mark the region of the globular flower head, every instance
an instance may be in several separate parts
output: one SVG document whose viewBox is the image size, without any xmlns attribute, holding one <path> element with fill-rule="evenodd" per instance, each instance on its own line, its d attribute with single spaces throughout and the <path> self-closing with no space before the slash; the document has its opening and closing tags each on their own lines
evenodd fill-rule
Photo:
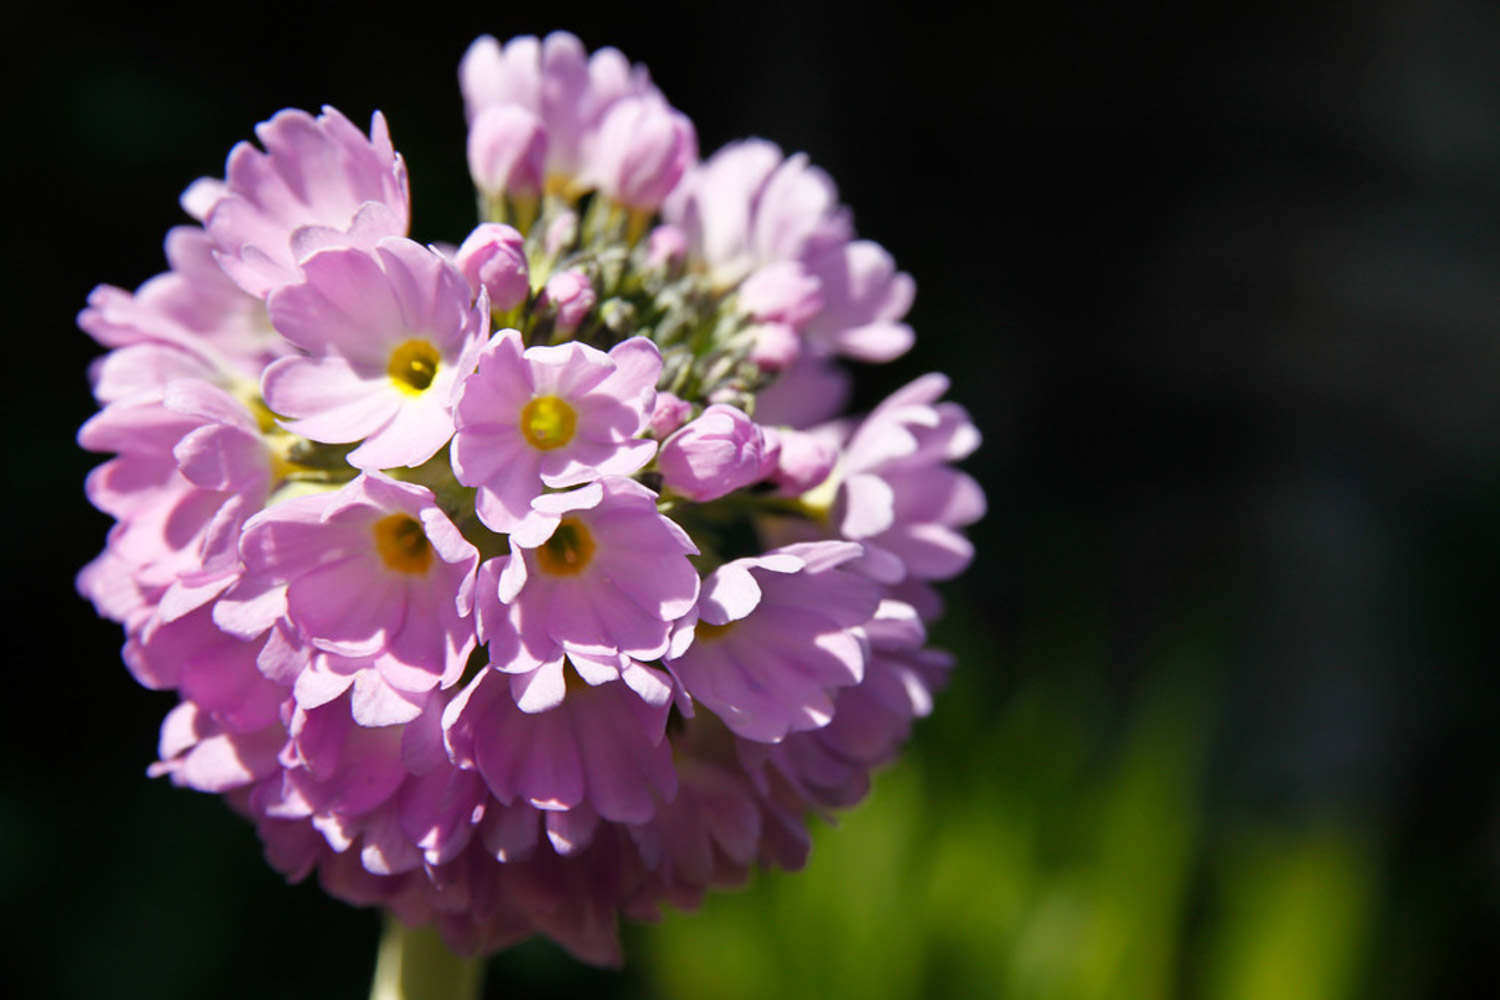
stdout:
<svg viewBox="0 0 1500 1000">
<path fill-rule="evenodd" d="M 334 896 L 438 927 L 454 949 L 482 953 L 543 933 L 589 962 L 618 962 L 617 918 L 650 918 L 664 902 L 691 909 L 711 887 L 741 884 L 755 865 L 800 868 L 810 848 L 805 815 L 853 806 L 931 704 L 952 660 L 928 646 L 924 623 L 940 608 L 930 583 L 957 573 L 973 555 L 962 529 L 983 514 L 983 493 L 955 464 L 976 448 L 979 434 L 938 375 L 916 380 L 860 419 L 841 415 L 853 380 L 840 359 L 882 363 L 910 348 L 913 283 L 881 246 L 860 239 L 830 177 L 763 139 L 737 142 L 698 162 L 695 128 L 623 54 L 561 34 L 473 43 L 459 67 L 480 220 L 454 251 L 411 241 L 405 168 L 378 113 L 366 134 L 336 111 L 279 113 L 231 152 L 225 178 L 196 181 L 180 201 L 194 221 L 167 234 L 168 270 L 136 288 L 96 287 L 78 321 L 109 353 L 89 370 L 100 411 L 78 433 L 83 447 L 112 454 L 86 481 L 89 499 L 116 519 L 101 554 L 78 574 L 78 590 L 125 630 L 125 665 L 143 686 L 176 693 L 150 773 L 227 799 L 253 822 L 273 865 L 294 880 L 315 874 Z"/>
</svg>

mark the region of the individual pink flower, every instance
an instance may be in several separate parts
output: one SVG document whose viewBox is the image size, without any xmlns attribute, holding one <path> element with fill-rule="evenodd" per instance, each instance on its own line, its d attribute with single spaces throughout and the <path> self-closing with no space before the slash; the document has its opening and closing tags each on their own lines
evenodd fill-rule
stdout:
<svg viewBox="0 0 1500 1000">
<path fill-rule="evenodd" d="M 460 767 L 477 768 L 493 795 L 505 805 L 520 800 L 548 813 L 549 824 L 555 814 L 585 807 L 584 823 L 590 816 L 616 822 L 644 822 L 654 814 L 657 800 L 671 800 L 678 786 L 665 730 L 670 704 L 669 687 L 663 683 L 655 702 L 645 701 L 618 679 L 595 686 L 576 685 L 562 704 L 536 714 L 517 708 L 504 674 L 485 670 L 451 702 L 445 712 L 443 728 L 450 756 Z"/>
<path fill-rule="evenodd" d="M 930 373 L 906 385 L 874 409 L 848 436 L 835 475 L 839 484 L 833 517 L 840 534 L 894 555 L 910 576 L 923 580 L 946 579 L 962 571 L 973 557 L 973 547 L 959 529 L 980 520 L 985 510 L 984 494 L 972 477 L 950 466 L 971 454 L 980 442 L 979 433 L 959 404 L 939 401 L 950 384 L 945 376 Z"/>
<path fill-rule="evenodd" d="M 461 273 L 441 255 L 403 238 L 386 238 L 371 251 L 338 247 L 317 252 L 303 262 L 306 281 L 277 290 L 268 302 L 273 324 L 287 339 L 310 354 L 281 359 L 266 370 L 261 383 L 268 407 L 287 418 L 286 429 L 313 440 L 338 443 L 361 441 L 347 459 L 361 470 L 420 465 L 445 445 L 453 433 L 452 398 L 456 382 L 472 365 L 472 358 L 488 330 L 488 309 L 470 302 L 469 286 Z"/>
<path fill-rule="evenodd" d="M 285 729 L 277 719 L 259 729 L 241 730 L 193 702 L 185 700 L 169 713 L 161 728 L 158 750 L 160 758 L 147 772 L 153 776 L 166 776 L 176 785 L 210 793 L 228 793 L 274 777 L 279 771 L 278 753 L 285 740 Z"/>
<path fill-rule="evenodd" d="M 256 515 L 246 524 L 239 545 L 245 576 L 215 607 L 215 621 L 228 632 L 250 639 L 277 625 L 293 644 L 272 674 L 283 683 L 301 685 L 308 672 L 350 676 L 330 697 L 349 687 L 356 670 L 316 661 L 328 654 L 372 671 L 358 694 L 370 697 L 368 723 L 380 725 L 411 714 L 402 703 L 417 704 L 410 696 L 455 683 L 476 641 L 471 613 L 477 552 L 438 508 L 428 489 L 367 472 L 339 490 L 288 499 Z M 300 698 L 316 709 L 327 700 L 305 695 Z M 318 682 L 325 692 L 334 679 Z"/>
<path fill-rule="evenodd" d="M 649 822 L 630 826 L 630 835 L 651 873 L 651 891 L 681 907 L 693 908 L 708 887 L 742 885 L 756 863 L 795 871 L 804 865 L 811 843 L 799 817 L 808 803 L 779 800 L 768 794 L 763 755 L 754 756 L 755 773 L 748 773 L 742 760 L 747 741 L 734 736 L 719 720 L 704 711 L 689 719 L 674 743 L 679 792 L 671 801 L 660 804 L 655 815 Z"/>
<path fill-rule="evenodd" d="M 780 148 L 763 140 L 744 140 L 724 147 L 689 173 L 663 206 L 664 218 L 687 234 L 690 252 L 704 262 L 713 283 L 724 288 L 734 287 L 762 266 L 804 258 L 815 250 L 847 242 L 853 232 L 848 212 L 838 204 L 837 189 L 825 173 L 809 164 L 805 154 L 784 159 Z"/>
<path fill-rule="evenodd" d="M 860 684 L 838 690 L 833 721 L 826 727 L 794 734 L 775 746 L 742 741 L 739 755 L 760 788 L 765 786 L 765 771 L 768 765 L 810 801 L 825 809 L 848 808 L 862 799 L 868 790 L 871 769 L 889 761 L 909 736 L 912 722 L 931 713 L 934 692 L 944 684 L 953 659 L 949 653 L 925 647 L 926 634 L 917 611 L 905 603 L 885 598 L 873 618 L 860 629 L 868 648 L 865 675 Z"/>
<path fill-rule="evenodd" d="M 133 294 L 102 284 L 89 295 L 89 307 L 78 316 L 79 325 L 105 347 L 132 349 L 138 357 L 160 358 L 187 355 L 214 373 L 208 380 L 219 382 L 232 379 L 255 380 L 266 363 L 289 352 L 289 346 L 274 332 L 261 300 L 244 292 L 226 276 L 214 258 L 213 245 L 202 229 L 181 225 L 168 232 L 165 248 L 170 270 L 145 282 Z M 142 350 L 148 344 L 156 350 Z"/>
<path fill-rule="evenodd" d="M 667 686 L 660 674 L 641 665 L 666 653 L 672 624 L 689 612 L 698 596 L 700 578 L 687 557 L 698 549 L 676 523 L 656 512 L 655 494 L 630 479 L 607 477 L 571 492 L 539 496 L 532 504 L 542 517 L 528 522 L 526 534 L 510 534 L 511 556 L 487 562 L 480 572 L 478 595 L 481 639 L 491 643 L 491 667 L 512 675 L 511 690 L 522 711 L 541 711 L 561 703 L 565 695 L 564 658 L 570 660 L 579 676 L 592 686 L 620 678 L 640 696 L 655 704 Z M 520 646 L 499 659 L 493 637 L 516 636 Z"/>
<path fill-rule="evenodd" d="M 476 296 L 481 289 L 487 293 L 491 310 L 504 312 L 522 304 L 530 294 L 529 269 L 523 236 L 511 226 L 492 223 L 481 223 L 459 246 L 454 261 L 469 283 L 471 290 Z"/>
<path fill-rule="evenodd" d="M 900 321 L 910 307 L 916 290 L 911 276 L 897 271 L 891 256 L 877 244 L 862 239 L 815 255 L 807 265 L 817 281 L 822 306 L 798 327 L 814 350 L 867 362 L 887 362 L 907 352 L 916 338 L 910 326 Z"/>
<path fill-rule="evenodd" d="M 475 118 L 468 133 L 467 156 L 471 178 L 479 191 L 489 197 L 504 194 L 517 198 L 535 200 L 543 190 L 547 137 L 541 121 L 533 112 L 514 104 L 485 107 Z"/>
<path fill-rule="evenodd" d="M 627 208 L 642 212 L 653 212 L 668 195 L 697 157 L 696 133 L 690 120 L 658 97 L 626 97 L 614 103 L 603 120 L 594 142 L 588 179 L 604 193 Z"/>
<path fill-rule="evenodd" d="M 854 241 L 848 212 L 838 204 L 835 185 L 800 154 L 782 160 L 781 150 L 769 143 L 753 140 L 727 146 L 689 174 L 663 208 L 668 221 L 686 232 L 691 250 L 716 284 L 725 288 L 738 286 L 741 305 L 753 318 L 782 322 L 797 328 L 813 351 L 824 356 L 835 354 L 869 362 L 886 362 L 907 351 L 915 338 L 909 326 L 900 322 L 911 305 L 915 287 L 910 276 L 897 271 L 889 254 L 871 241 Z"/>
<path fill-rule="evenodd" d="M 220 630 L 212 620 L 211 608 L 201 607 L 171 620 L 156 614 L 129 633 L 123 654 L 127 666 L 140 683 L 154 689 L 175 689 L 222 724 L 242 733 L 259 731 L 277 721 L 285 691 L 261 674 L 256 664 L 263 642 L 242 640 Z"/>
<path fill-rule="evenodd" d="M 850 631 L 868 622 L 878 608 L 879 585 L 842 567 L 860 555 L 860 547 L 848 543 L 816 542 L 789 546 L 722 565 L 705 579 L 695 621 L 679 626 L 667 664 L 690 695 L 710 709 L 737 735 L 763 742 L 777 742 L 791 732 L 827 726 L 834 713 L 833 691 L 861 682 L 866 656 L 860 636 Z"/>
<path fill-rule="evenodd" d="M 378 112 L 373 116 L 368 137 L 336 110 L 327 106 L 316 118 L 302 111 L 284 110 L 254 130 L 265 151 L 243 141 L 230 152 L 222 194 L 207 213 L 206 228 L 226 273 L 249 294 L 259 297 L 300 278 L 293 236 L 304 227 L 322 227 L 342 234 L 357 228 L 361 240 L 370 242 L 383 236 L 405 236 L 409 223 L 409 197 L 405 163 L 393 149 L 385 120 Z"/>
<path fill-rule="evenodd" d="M 645 338 L 633 338 L 613 347 L 608 354 L 578 343 L 524 349 L 516 331 L 500 331 L 480 353 L 476 371 L 461 383 L 455 414 L 457 428 L 451 451 L 454 472 L 460 482 L 478 488 L 476 511 L 485 524 L 497 532 L 512 532 L 533 514 L 530 502 L 548 488 L 567 488 L 608 476 L 629 475 L 645 465 L 657 449 L 654 442 L 635 438 L 646 426 L 661 365 L 659 351 Z"/>
<path fill-rule="evenodd" d="M 471 45 L 460 63 L 459 78 L 470 127 L 488 107 L 515 106 L 529 111 L 540 119 L 546 131 L 546 170 L 549 186 L 562 187 L 587 172 L 587 145 L 611 106 L 622 97 L 657 93 L 642 67 L 632 68 L 620 51 L 606 47 L 589 56 L 580 41 L 568 32 L 553 32 L 540 41 L 532 36 L 514 38 L 502 46 L 491 36 L 482 36 Z"/>
<path fill-rule="evenodd" d="M 700 416 L 680 429 L 663 443 L 657 458 L 664 485 L 679 494 L 697 502 L 713 500 L 765 478 L 775 468 L 775 457 L 759 426 L 740 410 L 730 405 L 715 404 L 706 408 Z"/>
<path fill-rule="evenodd" d="M 119 519 L 110 534 L 108 553 L 123 564 L 146 605 L 167 601 L 178 615 L 211 598 L 229 584 L 237 567 L 234 546 L 241 524 L 264 503 L 277 477 L 273 459 L 245 407 L 212 384 L 195 378 L 172 378 L 158 388 L 146 388 L 105 408 L 81 428 L 78 441 L 86 448 L 120 453 L 90 474 L 85 488 L 92 503 Z M 95 601 L 107 600 L 92 577 L 80 581 Z"/>
</svg>

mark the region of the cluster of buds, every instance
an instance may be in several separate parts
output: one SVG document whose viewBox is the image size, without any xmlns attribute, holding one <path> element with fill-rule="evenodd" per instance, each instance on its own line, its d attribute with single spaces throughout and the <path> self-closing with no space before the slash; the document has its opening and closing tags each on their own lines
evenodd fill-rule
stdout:
<svg viewBox="0 0 1500 1000">
<path fill-rule="evenodd" d="M 229 154 L 225 178 L 194 182 L 181 201 L 195 221 L 167 234 L 168 269 L 133 292 L 97 287 L 79 324 L 109 351 L 90 371 L 100 410 L 79 432 L 83 447 L 116 454 L 88 477 L 89 499 L 116 520 L 104 552 L 79 574 L 79 590 L 126 630 L 125 663 L 144 686 L 177 692 L 151 773 L 225 798 L 254 822 L 273 865 L 295 880 L 316 872 L 331 894 L 439 927 L 455 951 L 482 952 L 545 933 L 588 962 L 618 961 L 618 917 L 651 918 L 663 902 L 690 908 L 712 887 L 740 883 L 755 864 L 798 868 L 808 852 L 806 817 L 858 802 L 873 768 L 894 756 L 951 664 L 926 644 L 926 625 L 940 610 L 932 582 L 960 573 L 973 554 L 961 530 L 984 512 L 980 488 L 952 465 L 978 446 L 978 433 L 937 374 L 914 381 L 861 418 L 841 417 L 849 376 L 839 358 L 887 362 L 914 342 L 904 317 L 915 287 L 879 245 L 859 240 L 828 176 L 763 140 L 734 143 L 700 163 L 693 124 L 620 54 L 561 34 L 473 43 L 459 67 L 481 223 L 454 248 L 411 241 L 406 169 L 378 112 L 366 134 L 335 110 L 279 112 Z"/>
</svg>

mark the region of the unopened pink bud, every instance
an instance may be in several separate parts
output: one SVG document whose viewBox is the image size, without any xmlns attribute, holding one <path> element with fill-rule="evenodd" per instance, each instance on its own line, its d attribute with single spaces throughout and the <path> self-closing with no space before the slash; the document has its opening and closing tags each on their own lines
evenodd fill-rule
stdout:
<svg viewBox="0 0 1500 1000">
<path fill-rule="evenodd" d="M 474 121 L 469 131 L 467 151 L 469 167 L 475 186 L 487 195 L 507 194 L 514 197 L 533 198 L 540 196 L 543 185 L 547 140 L 543 124 L 535 114 L 517 105 L 507 104 L 485 108 Z"/>
<path fill-rule="evenodd" d="M 679 227 L 668 224 L 657 226 L 647 237 L 647 267 L 652 269 L 673 266 L 685 257 L 687 249 L 687 237 Z"/>
<path fill-rule="evenodd" d="M 669 392 L 658 392 L 655 397 L 654 407 L 648 421 L 650 433 L 659 439 L 663 439 L 687 422 L 691 415 L 692 405 Z"/>
<path fill-rule="evenodd" d="M 618 101 L 607 115 L 600 129 L 592 171 L 594 182 L 610 197 L 631 208 L 647 211 L 656 209 L 676 185 L 686 170 L 697 158 L 696 135 L 691 120 L 656 97 L 635 97 Z"/>
<path fill-rule="evenodd" d="M 564 331 L 575 329 L 583 320 L 596 303 L 596 295 L 587 277 L 577 270 L 564 270 L 552 276 L 547 282 L 543 292 L 543 302 L 556 310 L 556 326 Z"/>
<path fill-rule="evenodd" d="M 511 226 L 493 223 L 482 223 L 472 232 L 458 249 L 455 260 L 475 294 L 482 288 L 488 291 L 491 308 L 500 311 L 508 310 L 525 301 L 529 291 L 528 264 L 524 248 L 524 237 Z"/>
<path fill-rule="evenodd" d="M 577 238 L 579 222 L 577 214 L 570 210 L 565 210 L 556 216 L 548 225 L 543 240 L 543 248 L 549 256 L 555 257 L 574 243 Z"/>
<path fill-rule="evenodd" d="M 765 478 L 774 469 L 774 459 L 761 428 L 739 409 L 728 405 L 715 404 L 706 408 L 700 417 L 683 427 L 663 444 L 657 457 L 664 485 L 694 501 L 703 502 L 715 499 Z"/>
<path fill-rule="evenodd" d="M 785 323 L 765 323 L 753 328 L 754 339 L 748 358 L 765 372 L 779 372 L 791 366 L 801 354 L 801 339 L 795 329 Z"/>
</svg>

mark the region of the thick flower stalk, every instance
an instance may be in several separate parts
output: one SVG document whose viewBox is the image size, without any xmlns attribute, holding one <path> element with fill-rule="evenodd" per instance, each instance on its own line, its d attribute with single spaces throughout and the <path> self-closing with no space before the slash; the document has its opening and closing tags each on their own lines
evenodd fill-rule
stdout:
<svg viewBox="0 0 1500 1000">
<path fill-rule="evenodd" d="M 182 199 L 194 221 L 167 234 L 168 270 L 134 291 L 97 287 L 78 322 L 109 351 L 90 371 L 100 410 L 79 432 L 83 447 L 115 454 L 88 477 L 88 497 L 116 520 L 103 553 L 79 574 L 79 590 L 126 631 L 125 663 L 143 685 L 177 692 L 151 773 L 225 798 L 255 823 L 273 865 L 295 880 L 315 873 L 336 897 L 385 907 L 410 926 L 434 924 L 455 951 L 480 954 L 543 933 L 589 962 L 618 962 L 618 917 L 649 918 L 663 901 L 685 907 L 761 865 L 798 868 L 807 856 L 806 816 L 852 805 L 930 707 L 951 661 L 926 645 L 925 625 L 940 609 L 932 583 L 959 574 L 973 557 L 962 531 L 985 511 L 980 488 L 954 465 L 977 447 L 979 435 L 938 374 L 916 380 L 863 417 L 840 415 L 850 375 L 840 359 L 887 362 L 910 348 L 913 282 L 880 246 L 859 239 L 828 175 L 762 140 L 735 143 L 699 163 L 694 128 L 622 54 L 558 35 L 474 43 L 459 66 L 480 224 L 445 250 L 409 239 L 406 170 L 378 113 L 365 133 L 338 112 L 281 111 L 230 153 L 225 178 L 196 181 Z"/>
</svg>

